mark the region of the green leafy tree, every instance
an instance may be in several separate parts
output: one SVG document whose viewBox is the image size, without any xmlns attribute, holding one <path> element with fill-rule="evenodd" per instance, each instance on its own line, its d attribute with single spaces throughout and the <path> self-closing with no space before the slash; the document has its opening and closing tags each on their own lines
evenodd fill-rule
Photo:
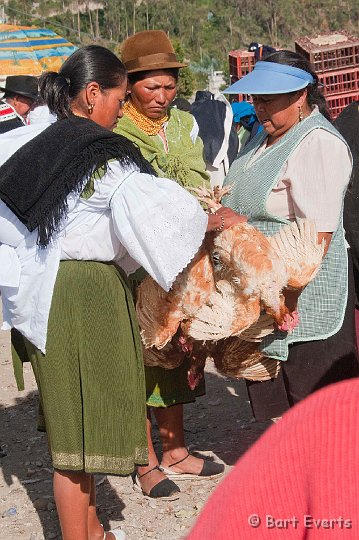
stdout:
<svg viewBox="0 0 359 540">
<path fill-rule="evenodd" d="M 188 98 L 192 96 L 194 92 L 195 88 L 195 79 L 194 75 L 189 67 L 185 67 L 180 69 L 177 90 L 177 95 L 180 97 Z M 175 51 L 177 57 L 179 61 L 185 63 L 185 56 L 183 48 L 179 42 L 174 42 L 173 44 Z"/>
<path fill-rule="evenodd" d="M 293 48 L 297 38 L 322 32 L 345 31 L 359 36 L 359 17 L 358 0 L 267 0 L 263 2 L 254 2 L 250 0 L 169 0 L 104 0 L 102 9 L 90 13 L 84 8 L 85 2 L 79 2 L 83 10 L 79 17 L 69 10 L 76 4 L 76 0 L 39 0 L 35 3 L 30 0 L 9 0 L 5 7 L 9 23 L 47 25 L 77 44 L 92 42 L 102 43 L 114 50 L 118 50 L 119 44 L 127 37 L 138 31 L 149 29 L 161 29 L 168 33 L 171 40 L 179 43 L 185 59 L 192 66 L 200 66 L 204 71 L 182 70 L 180 85 L 181 95 L 189 95 L 193 86 L 197 86 L 197 77 L 204 77 L 208 65 L 213 65 L 216 69 L 228 61 L 228 52 L 233 49 L 246 49 L 251 41 L 256 41 L 266 44 L 283 48 Z"/>
</svg>

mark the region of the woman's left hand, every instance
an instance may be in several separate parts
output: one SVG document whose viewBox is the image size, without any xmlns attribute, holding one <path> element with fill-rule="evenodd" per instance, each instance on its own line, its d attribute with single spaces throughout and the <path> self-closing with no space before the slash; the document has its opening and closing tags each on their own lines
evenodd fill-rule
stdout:
<svg viewBox="0 0 359 540">
<path fill-rule="evenodd" d="M 207 232 L 219 232 L 222 230 L 227 229 L 235 225 L 242 223 L 247 222 L 247 218 L 244 216 L 234 211 L 227 207 L 221 206 L 215 213 L 209 214 Z"/>
</svg>

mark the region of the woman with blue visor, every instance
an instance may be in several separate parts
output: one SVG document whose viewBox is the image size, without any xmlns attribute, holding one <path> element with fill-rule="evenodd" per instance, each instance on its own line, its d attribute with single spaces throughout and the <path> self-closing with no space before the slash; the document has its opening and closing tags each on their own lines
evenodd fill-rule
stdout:
<svg viewBox="0 0 359 540">
<path fill-rule="evenodd" d="M 254 70 L 228 88 L 226 94 L 251 94 L 256 114 L 264 129 L 245 146 L 233 163 L 225 180 L 225 185 L 232 184 L 232 190 L 224 201 L 225 205 L 248 217 L 250 223 L 269 236 L 277 232 L 283 225 L 306 217 L 315 223 L 318 234 L 318 243 L 325 242 L 325 253 L 319 274 L 299 295 L 284 290 L 286 302 L 290 310 L 298 308 L 300 322 L 290 335 L 277 331 L 262 341 L 261 348 L 265 355 L 282 361 L 278 377 L 264 382 L 247 382 L 252 409 L 257 420 L 277 419 L 290 407 L 314 391 L 328 384 L 359 375 L 359 367 L 355 342 L 353 281 L 351 263 L 348 257 L 342 222 L 342 204 L 351 174 L 352 160 L 347 144 L 330 122 L 324 98 L 318 89 L 318 79 L 308 62 L 298 54 L 288 51 L 277 51 L 256 64 Z"/>
</svg>

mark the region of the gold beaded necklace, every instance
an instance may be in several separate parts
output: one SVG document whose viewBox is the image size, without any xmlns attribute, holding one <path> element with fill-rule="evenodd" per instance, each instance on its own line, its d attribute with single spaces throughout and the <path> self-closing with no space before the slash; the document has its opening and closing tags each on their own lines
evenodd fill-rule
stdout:
<svg viewBox="0 0 359 540">
<path fill-rule="evenodd" d="M 164 123 L 168 121 L 168 114 L 159 119 L 151 119 L 139 112 L 130 99 L 124 104 L 124 114 L 128 116 L 134 123 L 141 130 L 148 135 L 154 135 L 158 134 L 163 127 Z"/>
</svg>

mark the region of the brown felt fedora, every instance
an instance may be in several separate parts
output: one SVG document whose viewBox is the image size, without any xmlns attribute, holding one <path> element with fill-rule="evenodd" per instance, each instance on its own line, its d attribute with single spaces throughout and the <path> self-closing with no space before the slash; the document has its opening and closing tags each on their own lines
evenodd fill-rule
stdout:
<svg viewBox="0 0 359 540">
<path fill-rule="evenodd" d="M 164 31 L 156 30 L 149 30 L 136 33 L 128 38 L 122 43 L 121 50 L 121 59 L 129 73 L 144 71 L 150 71 L 159 69 L 178 68 L 186 67 L 187 65 L 178 61 L 172 45 L 169 39 Z"/>
</svg>

